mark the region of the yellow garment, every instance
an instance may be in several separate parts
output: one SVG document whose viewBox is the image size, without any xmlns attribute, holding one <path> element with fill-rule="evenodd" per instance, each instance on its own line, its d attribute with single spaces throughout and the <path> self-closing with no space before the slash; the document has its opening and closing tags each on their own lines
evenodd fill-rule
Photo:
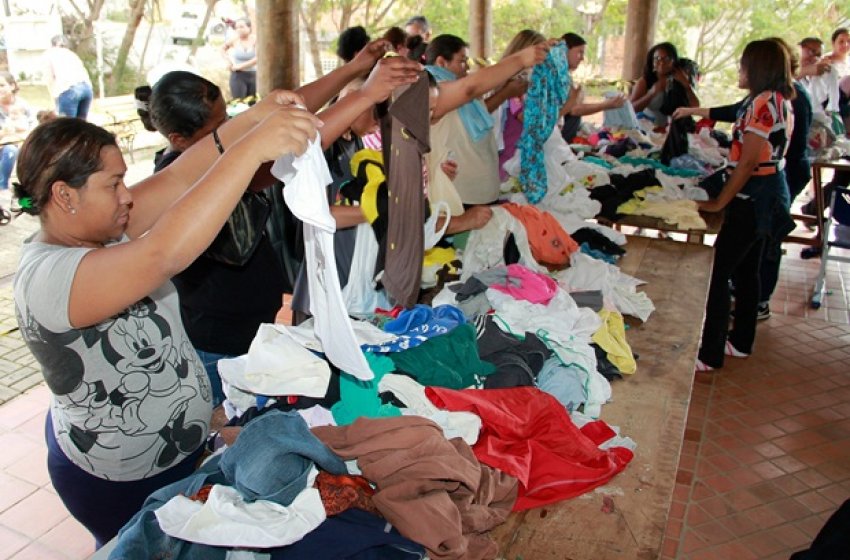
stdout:
<svg viewBox="0 0 850 560">
<path fill-rule="evenodd" d="M 450 263 L 457 259 L 456 250 L 452 247 L 445 248 L 443 247 L 434 247 L 424 252 L 422 275 L 422 287 L 432 287 L 436 285 L 437 281 L 437 272 L 442 269 L 444 265 L 449 264 L 449 273 L 458 274 L 457 268 Z"/>
<path fill-rule="evenodd" d="M 691 200 L 657 201 L 649 201 L 645 200 L 647 193 L 662 190 L 661 187 L 650 187 L 634 192 L 634 197 L 619 206 L 617 212 L 621 214 L 641 215 L 658 218 L 680 230 L 704 230 L 708 227 L 699 213 L 697 203 Z"/>
<path fill-rule="evenodd" d="M 598 312 L 604 322 L 592 337 L 593 342 L 599 345 L 606 353 L 609 360 L 624 374 L 633 374 L 636 370 L 636 362 L 630 347 L 626 339 L 624 322 L 623 317 L 619 312 L 603 309 Z"/>
<path fill-rule="evenodd" d="M 365 149 L 361 149 L 354 154 L 351 158 L 350 163 L 352 174 L 357 175 L 361 164 L 365 166 L 364 170 L 367 178 L 367 182 L 363 189 L 360 200 L 360 207 L 365 217 L 370 224 L 374 222 L 378 216 L 377 201 L 377 192 L 380 185 L 386 180 L 383 167 L 383 159 L 382 154 L 379 150 Z"/>
<path fill-rule="evenodd" d="M 424 253 L 423 265 L 427 267 L 438 265 L 440 267 L 453 261 L 456 260 L 456 250 L 452 247 L 434 247 Z M 452 266 L 451 272 L 457 272 Z"/>
</svg>

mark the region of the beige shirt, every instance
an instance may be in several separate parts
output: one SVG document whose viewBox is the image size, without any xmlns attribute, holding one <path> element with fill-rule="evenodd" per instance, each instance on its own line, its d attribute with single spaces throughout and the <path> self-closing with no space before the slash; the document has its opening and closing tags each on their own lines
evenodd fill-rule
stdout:
<svg viewBox="0 0 850 560">
<path fill-rule="evenodd" d="M 498 198 L 500 182 L 498 173 L 499 167 L 496 139 L 492 131 L 477 142 L 472 142 L 461 120 L 457 110 L 453 110 L 431 127 L 430 136 L 431 151 L 428 155 L 429 176 L 434 177 L 439 171 L 439 167 L 451 150 L 452 159 L 458 163 L 458 174 L 454 181 L 454 185 L 464 204 L 485 204 L 494 202 Z"/>
</svg>

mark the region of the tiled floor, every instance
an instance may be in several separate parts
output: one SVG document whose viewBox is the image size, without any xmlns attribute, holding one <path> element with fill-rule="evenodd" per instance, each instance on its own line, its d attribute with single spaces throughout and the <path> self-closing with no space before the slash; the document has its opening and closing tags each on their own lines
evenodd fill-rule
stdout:
<svg viewBox="0 0 850 560">
<path fill-rule="evenodd" d="M 69 515 L 51 486 L 46 468 L 46 449 L 43 436 L 44 420 L 49 398 L 47 387 L 42 384 L 0 407 L 0 558 L 60 560 L 87 558 L 94 551 L 94 541 L 88 532 Z"/>
<path fill-rule="evenodd" d="M 830 513 L 850 495 L 850 359 L 850 332 L 847 294 L 850 289 L 850 266 L 830 265 L 827 288 L 832 291 L 819 311 L 809 309 L 808 300 L 819 260 L 799 261 L 799 245 L 788 245 L 779 285 L 771 304 L 775 316 L 760 324 L 754 356 L 745 360 L 729 359 L 725 368 L 717 373 L 697 376 L 662 557 L 686 560 L 728 559 L 782 559 L 809 543 Z M 89 533 L 69 517 L 53 491 L 46 472 L 42 429 L 48 398 L 46 386 L 42 385 L 0 407 L 0 559 L 85 559 L 94 549 Z"/>
<path fill-rule="evenodd" d="M 663 558 L 688 560 L 733 559 L 787 559 L 790 552 L 806 547 L 828 517 L 850 494 L 850 326 L 779 314 L 760 324 L 754 356 L 747 359 L 727 359 L 727 365 L 718 373 L 698 374 L 693 392 L 674 498 L 667 527 Z"/>
</svg>

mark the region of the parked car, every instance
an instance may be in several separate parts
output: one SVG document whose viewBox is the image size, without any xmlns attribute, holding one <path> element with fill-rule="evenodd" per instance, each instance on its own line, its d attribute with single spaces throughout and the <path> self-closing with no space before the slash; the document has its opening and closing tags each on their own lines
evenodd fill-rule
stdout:
<svg viewBox="0 0 850 560">
<path fill-rule="evenodd" d="M 170 35 L 172 43 L 176 45 L 182 44 L 191 45 L 198 35 L 199 29 L 203 21 L 203 16 L 197 13 L 189 11 L 184 11 L 179 18 L 171 23 L 170 30 Z M 202 41 L 207 42 L 213 36 L 217 36 L 224 37 L 228 29 L 228 21 L 222 18 L 211 21 L 202 36 Z"/>
</svg>

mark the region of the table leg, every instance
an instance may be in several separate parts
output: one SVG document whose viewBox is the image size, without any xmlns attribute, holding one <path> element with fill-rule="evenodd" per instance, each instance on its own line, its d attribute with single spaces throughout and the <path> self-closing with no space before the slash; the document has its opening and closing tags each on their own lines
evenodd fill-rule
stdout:
<svg viewBox="0 0 850 560">
<path fill-rule="evenodd" d="M 817 233 L 816 242 L 813 246 L 818 248 L 822 247 L 824 223 L 823 215 L 824 217 L 825 202 L 822 193 L 822 167 L 814 164 L 813 169 L 813 184 L 816 212 L 816 231 Z"/>
</svg>

